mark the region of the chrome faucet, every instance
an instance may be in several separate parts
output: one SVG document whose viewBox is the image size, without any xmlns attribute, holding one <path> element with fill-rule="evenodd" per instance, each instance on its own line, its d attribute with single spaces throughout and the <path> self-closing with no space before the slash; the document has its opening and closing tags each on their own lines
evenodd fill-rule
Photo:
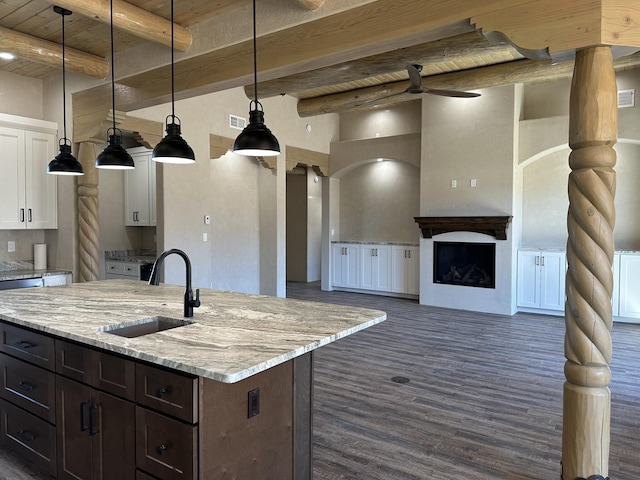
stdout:
<svg viewBox="0 0 640 480">
<path fill-rule="evenodd" d="M 158 257 L 154 263 L 148 284 L 158 286 L 159 284 L 159 271 L 164 260 L 169 254 L 176 254 L 182 257 L 185 263 L 186 273 L 186 287 L 184 295 L 184 317 L 193 317 L 193 307 L 200 307 L 199 293 L 199 289 L 196 289 L 196 294 L 194 299 L 191 282 L 191 263 L 189 258 L 186 253 L 178 249 L 171 249 L 164 252 Z"/>
</svg>

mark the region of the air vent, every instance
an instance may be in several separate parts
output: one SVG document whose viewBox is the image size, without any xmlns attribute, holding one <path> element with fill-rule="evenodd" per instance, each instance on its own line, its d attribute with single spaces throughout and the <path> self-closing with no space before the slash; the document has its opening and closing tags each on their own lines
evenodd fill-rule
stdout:
<svg viewBox="0 0 640 480">
<path fill-rule="evenodd" d="M 635 89 L 629 89 L 625 90 L 618 90 L 618 108 L 633 107 L 635 106 Z"/>
<path fill-rule="evenodd" d="M 242 117 L 236 115 L 230 114 L 229 117 L 229 126 L 232 128 L 241 130 L 245 128 L 246 124 L 246 119 Z"/>
</svg>

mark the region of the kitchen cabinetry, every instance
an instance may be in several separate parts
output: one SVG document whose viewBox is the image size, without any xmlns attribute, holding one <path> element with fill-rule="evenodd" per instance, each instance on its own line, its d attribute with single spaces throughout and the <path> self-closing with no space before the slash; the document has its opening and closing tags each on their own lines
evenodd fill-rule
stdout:
<svg viewBox="0 0 640 480">
<path fill-rule="evenodd" d="M 333 260 L 333 287 L 359 288 L 358 267 L 359 249 L 359 245 L 346 243 L 337 243 L 332 246 Z"/>
<path fill-rule="evenodd" d="M 522 308 L 539 309 L 555 311 L 564 311 L 565 298 L 566 256 L 564 251 L 526 250 L 520 250 L 518 254 L 517 277 L 517 305 Z"/>
<path fill-rule="evenodd" d="M 640 297 L 638 293 L 640 290 L 640 253 L 624 252 L 616 252 L 614 259 L 614 282 L 613 315 L 625 318 L 640 318 Z"/>
<path fill-rule="evenodd" d="M 156 163 L 151 160 L 152 150 L 142 147 L 138 147 L 127 150 L 134 160 L 135 165 L 135 169 L 125 171 L 125 226 L 156 226 L 157 222 L 156 213 Z"/>
<path fill-rule="evenodd" d="M 419 247 L 409 246 L 393 246 L 392 254 L 393 258 L 392 265 L 392 273 L 391 288 L 393 292 L 400 293 L 405 293 L 415 295 L 419 295 Z"/>
<path fill-rule="evenodd" d="M 360 288 L 371 290 L 391 291 L 391 248 L 387 245 L 367 245 L 365 244 L 360 246 Z"/>
<path fill-rule="evenodd" d="M 46 174 L 46 167 L 56 154 L 56 142 L 55 133 L 58 127 L 55 123 L 4 114 L 0 114 L 0 229 L 57 229 L 57 176 Z"/>
<path fill-rule="evenodd" d="M 128 279 L 139 280 L 141 277 L 141 264 L 138 262 L 110 261 L 105 261 L 105 279 Z"/>
<path fill-rule="evenodd" d="M 332 286 L 339 289 L 361 290 L 371 293 L 394 295 L 395 294 L 415 296 L 419 294 L 419 247 L 382 244 L 333 243 L 332 248 L 333 281 Z"/>
</svg>

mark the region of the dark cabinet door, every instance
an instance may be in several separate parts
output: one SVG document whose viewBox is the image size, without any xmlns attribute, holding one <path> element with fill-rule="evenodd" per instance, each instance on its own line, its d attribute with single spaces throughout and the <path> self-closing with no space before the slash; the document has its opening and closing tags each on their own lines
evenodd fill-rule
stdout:
<svg viewBox="0 0 640 480">
<path fill-rule="evenodd" d="M 66 378 L 59 377 L 57 395 L 58 463 L 58 477 L 62 479 L 85 480 L 133 480 L 135 476 L 135 415 L 134 404 Z"/>
<path fill-rule="evenodd" d="M 58 479 L 90 480 L 92 472 L 92 461 L 91 444 L 88 433 L 89 421 L 89 407 L 91 403 L 91 388 L 87 386 L 63 377 L 58 377 L 56 397 L 57 425 Z"/>
<path fill-rule="evenodd" d="M 91 436 L 94 480 L 135 480 L 135 411 L 134 404 L 130 402 L 105 393 L 94 390 L 92 396 L 91 414 L 92 422 Z"/>
</svg>

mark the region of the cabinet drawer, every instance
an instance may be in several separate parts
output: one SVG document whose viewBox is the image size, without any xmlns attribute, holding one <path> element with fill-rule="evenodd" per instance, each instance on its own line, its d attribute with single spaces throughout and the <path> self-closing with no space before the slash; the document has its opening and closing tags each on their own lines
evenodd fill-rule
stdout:
<svg viewBox="0 0 640 480">
<path fill-rule="evenodd" d="M 147 474 L 146 473 L 139 470 L 137 470 L 135 479 L 138 480 L 157 480 L 157 478 Z"/>
<path fill-rule="evenodd" d="M 38 418 L 3 400 L 0 400 L 0 445 L 4 448 L 13 449 L 54 477 L 56 473 L 56 454 L 55 427 Z"/>
<path fill-rule="evenodd" d="M 0 354 L 0 370 L 2 377 L 2 383 L 0 393 L 0 397 L 10 401 L 30 412 L 50 422 L 55 424 L 55 377 L 53 373 L 4 354 Z"/>
<path fill-rule="evenodd" d="M 0 323 L 0 350 L 4 352 L 50 370 L 54 370 L 54 339 L 43 334 L 4 323 Z"/>
<path fill-rule="evenodd" d="M 156 413 L 136 405 L 136 466 L 164 480 L 177 480 L 196 479 L 198 470 L 197 465 L 197 426 L 183 423 L 179 421 Z"/>
<path fill-rule="evenodd" d="M 191 423 L 198 423 L 198 378 L 164 370 L 159 368 L 141 364 L 136 364 L 136 402 L 162 412 L 176 417 Z"/>
<path fill-rule="evenodd" d="M 131 277 L 135 279 L 139 279 L 139 264 L 134 262 L 107 261 L 105 265 L 105 273 L 108 274 L 116 275 L 119 277 Z"/>
<path fill-rule="evenodd" d="M 112 354 L 95 350 L 88 347 L 56 339 L 56 372 L 121 397 L 131 400 L 135 399 L 135 366 L 134 362 Z"/>
</svg>

